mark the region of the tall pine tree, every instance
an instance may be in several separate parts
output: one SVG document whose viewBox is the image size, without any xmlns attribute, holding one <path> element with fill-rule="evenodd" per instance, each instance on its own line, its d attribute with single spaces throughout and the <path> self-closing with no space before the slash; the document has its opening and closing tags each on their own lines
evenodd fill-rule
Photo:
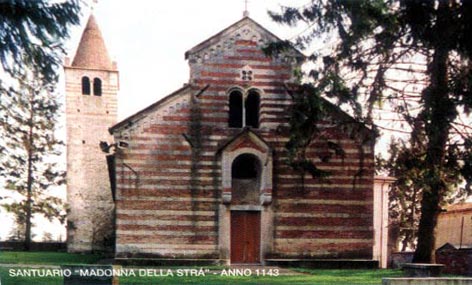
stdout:
<svg viewBox="0 0 472 285">
<path fill-rule="evenodd" d="M 40 170 L 38 164 L 42 164 L 42 160 L 50 150 L 50 146 L 37 144 L 44 138 L 51 145 L 54 140 L 48 130 L 53 129 L 54 122 L 51 110 L 55 109 L 54 100 L 41 92 L 49 92 L 57 79 L 58 72 L 64 52 L 64 40 L 68 38 L 71 26 L 79 24 L 81 0 L 59 1 L 37 0 L 5 0 L 0 2 L 0 116 L 2 120 L 0 126 L 0 134 L 4 139 L 0 140 L 0 175 L 8 181 L 8 187 L 16 190 L 27 198 L 20 203 L 14 203 L 7 207 L 16 214 L 16 221 L 26 221 L 26 244 L 28 248 L 31 237 L 31 217 L 36 212 L 41 212 L 48 217 L 57 216 L 59 210 L 53 206 L 59 203 L 55 198 L 41 198 L 41 191 L 48 188 L 58 174 L 50 168 L 43 164 L 44 169 Z M 31 125 L 32 121 L 39 121 L 39 116 L 44 116 L 45 121 L 36 126 Z M 33 114 L 30 120 L 18 117 L 22 113 L 26 115 Z M 41 130 L 48 134 L 43 137 L 36 132 Z M 31 127 L 31 133 L 25 133 L 25 127 Z M 43 177 L 37 174 L 43 170 Z M 14 124 L 29 123 L 23 126 Z M 25 177 L 29 178 L 25 181 L 21 182 Z"/>
<path fill-rule="evenodd" d="M 25 237 L 25 249 L 29 251 L 31 243 L 33 221 L 34 214 L 40 214 L 50 220 L 56 218 L 63 222 L 65 213 L 61 199 L 50 195 L 49 191 L 54 186 L 58 186 L 64 183 L 65 172 L 60 170 L 57 164 L 61 143 L 55 135 L 59 105 L 54 90 L 55 82 L 45 85 L 42 77 L 31 72 L 17 83 L 18 96 L 9 96 L 3 99 L 1 109 L 2 116 L 0 122 L 4 130 L 2 142 L 5 149 L 0 161 L 2 168 L 0 174 L 4 179 L 7 189 L 17 192 L 21 198 L 9 204 L 3 205 L 7 210 L 15 215 L 15 220 L 24 223 L 24 233 L 20 234 Z"/>
<path fill-rule="evenodd" d="M 275 21 L 290 25 L 305 24 L 308 28 L 296 39 L 295 44 L 302 48 L 315 41 L 323 41 L 332 44 L 333 48 L 326 53 L 316 52 L 310 56 L 317 66 L 309 73 L 312 78 L 310 89 L 318 89 L 317 93 L 336 99 L 340 105 L 350 106 L 353 114 L 368 125 L 373 125 L 376 107 L 392 106 L 400 119 L 405 122 L 401 131 L 410 130 L 412 136 L 420 130 L 424 132 L 424 163 L 420 165 L 423 185 L 421 203 L 421 213 L 418 229 L 418 242 L 413 262 L 434 262 L 434 231 L 444 198 L 448 195 L 448 180 L 451 176 L 450 168 L 459 173 L 457 180 L 472 181 L 471 153 L 472 129 L 466 122 L 470 120 L 469 112 L 472 105 L 472 70 L 471 66 L 472 46 L 472 2 L 465 0 L 387 0 L 312 0 L 302 7 L 283 7 L 280 13 L 270 13 Z M 290 43 L 276 43 L 267 49 L 273 52 Z"/>
</svg>

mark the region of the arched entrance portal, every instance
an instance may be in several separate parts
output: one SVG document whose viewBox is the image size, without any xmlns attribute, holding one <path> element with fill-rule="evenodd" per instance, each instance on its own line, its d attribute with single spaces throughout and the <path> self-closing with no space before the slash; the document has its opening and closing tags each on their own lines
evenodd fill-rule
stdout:
<svg viewBox="0 0 472 285">
<path fill-rule="evenodd" d="M 238 205 L 255 205 L 259 204 L 261 167 L 260 163 L 256 156 L 252 154 L 241 154 L 233 161 L 231 174 L 232 194 L 233 204 Z"/>
<path fill-rule="evenodd" d="M 260 263 L 260 239 L 261 235 L 260 222 L 261 218 L 260 211 L 236 210 L 231 210 L 231 263 L 235 264 L 240 263 L 248 264 L 253 263 Z M 234 159 L 231 169 L 232 201 L 233 205 L 245 205 L 250 206 L 259 204 L 261 172 L 261 163 L 255 155 L 251 154 L 242 154 Z"/>
<path fill-rule="evenodd" d="M 273 220 L 272 197 L 272 150 L 264 140 L 250 129 L 244 129 L 243 131 L 231 139 L 218 150 L 221 155 L 221 173 L 222 177 L 221 192 L 221 200 L 218 219 L 219 227 L 218 245 L 221 259 L 227 264 L 264 264 L 264 257 L 272 252 L 273 246 Z"/>
</svg>

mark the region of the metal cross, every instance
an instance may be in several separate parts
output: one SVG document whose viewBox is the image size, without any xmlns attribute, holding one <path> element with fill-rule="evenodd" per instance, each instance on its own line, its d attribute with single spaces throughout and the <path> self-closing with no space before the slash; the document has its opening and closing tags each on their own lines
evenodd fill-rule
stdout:
<svg viewBox="0 0 472 285">
<path fill-rule="evenodd" d="M 243 13 L 243 17 L 247 17 L 249 16 L 248 5 L 248 0 L 245 0 L 245 9 Z"/>
</svg>

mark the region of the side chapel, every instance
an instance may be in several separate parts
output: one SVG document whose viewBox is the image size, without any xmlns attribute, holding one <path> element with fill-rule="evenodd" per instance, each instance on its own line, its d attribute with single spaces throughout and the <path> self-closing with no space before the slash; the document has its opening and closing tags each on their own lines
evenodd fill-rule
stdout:
<svg viewBox="0 0 472 285">
<path fill-rule="evenodd" d="M 299 69 L 305 57 L 295 48 L 273 57 L 267 57 L 260 48 L 280 39 L 246 15 L 240 20 L 184 53 L 190 67 L 190 80 L 182 88 L 116 124 L 116 93 L 118 89 L 118 72 L 115 64 L 111 63 L 104 47 L 98 55 L 90 45 L 88 51 L 96 55 L 85 60 L 93 66 L 78 63 L 84 48 L 82 41 L 72 64 L 66 67 L 67 80 L 68 151 L 69 165 L 68 189 L 72 212 L 69 220 L 75 224 L 69 231 L 69 249 L 89 249 L 113 236 L 116 258 L 148 257 L 178 260 L 209 260 L 224 264 L 265 264 L 271 260 L 332 258 L 353 259 L 372 259 L 373 231 L 374 136 L 371 130 L 327 102 L 331 111 L 319 125 L 323 134 L 308 147 L 307 156 L 318 168 L 332 173 L 326 180 L 315 179 L 308 174 L 302 175 L 287 164 L 288 155 L 285 145 L 289 139 L 289 122 L 293 100 L 290 88 L 298 83 L 293 71 Z M 92 15 L 83 37 L 103 42 Z M 91 193 L 89 199 L 95 203 L 85 210 L 73 200 L 85 193 Z M 97 211 L 108 217 L 103 221 L 78 218 L 87 211 Z M 101 233 L 96 237 L 92 231 L 94 222 L 102 222 L 111 234 Z M 93 116 L 104 118 L 101 125 L 87 126 Z M 98 145 L 102 140 L 102 150 L 111 151 L 107 157 L 109 170 Z M 328 147 L 331 142 L 343 147 L 343 153 L 336 152 Z M 95 78 L 101 81 L 100 95 L 95 94 Z M 89 127 L 104 129 L 91 132 Z M 113 140 L 105 132 L 108 128 Z M 73 184 L 90 184 L 77 187 Z M 89 164 L 102 166 L 94 168 Z"/>
</svg>

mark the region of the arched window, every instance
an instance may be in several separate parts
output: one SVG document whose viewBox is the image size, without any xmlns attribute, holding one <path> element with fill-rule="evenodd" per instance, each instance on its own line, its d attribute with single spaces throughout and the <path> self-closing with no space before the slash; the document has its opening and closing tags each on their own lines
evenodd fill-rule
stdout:
<svg viewBox="0 0 472 285">
<path fill-rule="evenodd" d="M 253 128 L 258 128 L 259 126 L 259 117 L 260 99 L 259 95 L 256 91 L 252 90 L 250 90 L 245 102 L 245 110 L 246 122 L 246 126 L 249 126 Z"/>
<path fill-rule="evenodd" d="M 87 76 L 83 76 L 85 77 L 82 77 L 82 94 L 85 95 L 90 95 L 91 90 L 90 85 L 90 80 Z"/>
<path fill-rule="evenodd" d="M 234 128 L 241 128 L 245 126 L 255 128 L 259 128 L 260 97 L 259 93 L 255 90 L 251 90 L 244 94 L 242 92 L 235 90 L 230 93 L 229 98 L 229 127 Z"/>
<path fill-rule="evenodd" d="M 233 91 L 230 93 L 229 100 L 229 127 L 236 128 L 241 128 L 243 125 L 243 96 L 241 92 L 237 91 Z"/>
<path fill-rule="evenodd" d="M 254 179 L 258 178 L 258 174 L 260 171 L 260 166 L 258 160 L 256 156 L 252 154 L 241 154 L 233 161 L 232 168 L 232 179 Z"/>
<path fill-rule="evenodd" d="M 95 96 L 101 96 L 102 94 L 102 81 L 98 78 L 94 78 L 93 83 L 93 92 Z"/>
</svg>

